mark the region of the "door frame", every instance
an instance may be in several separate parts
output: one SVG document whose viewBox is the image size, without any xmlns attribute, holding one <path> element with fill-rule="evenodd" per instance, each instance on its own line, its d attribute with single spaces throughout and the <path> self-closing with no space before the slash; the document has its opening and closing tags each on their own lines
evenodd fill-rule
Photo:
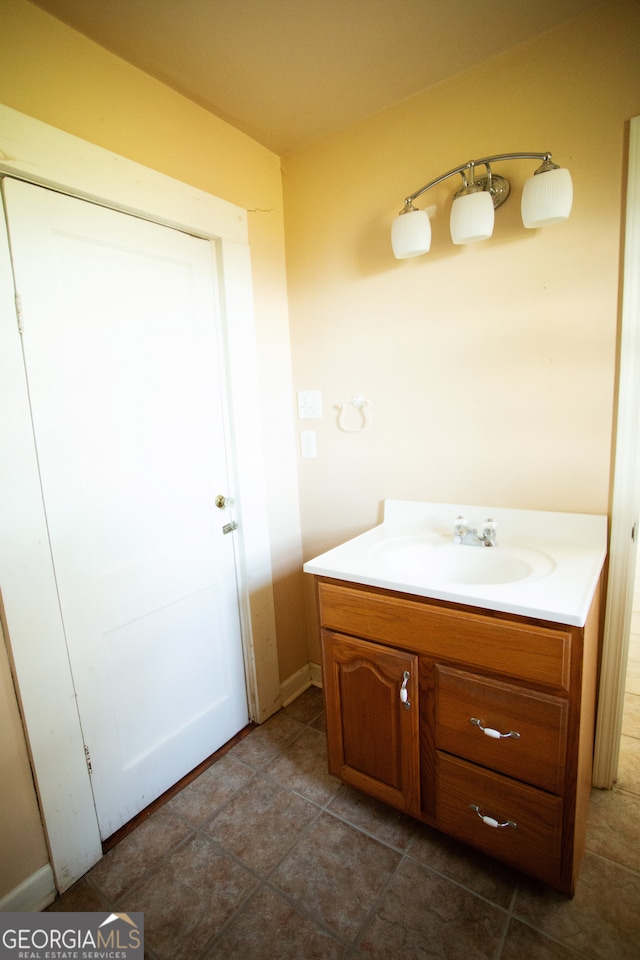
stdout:
<svg viewBox="0 0 640 960">
<path fill-rule="evenodd" d="M 229 432 L 229 461 L 234 479 L 235 511 L 239 524 L 236 556 L 239 604 L 250 718 L 261 722 L 278 708 L 281 698 L 275 635 L 270 544 L 263 448 L 256 413 L 260 408 L 247 212 L 235 205 L 8 108 L 0 104 L 0 173 L 53 189 L 192 234 L 210 242 L 225 351 Z M 16 624 L 12 618 L 12 597 L 24 590 L 19 564 L 0 563 L 2 597 L 6 617 L 7 641 L 15 676 L 49 850 L 58 890 L 64 891 L 103 855 L 84 751 L 84 744 L 61 622 L 56 635 L 43 644 L 37 621 L 42 609 L 57 609 L 55 584 L 45 568 L 50 565 L 44 512 L 36 503 L 38 481 L 35 453 L 20 436 L 28 419 L 28 397 L 17 376 L 7 386 L 14 416 L 6 427 L 5 452 L 12 450 L 29 474 L 33 492 L 34 515 L 28 522 L 30 541 L 22 562 L 38 569 L 42 590 L 28 624 Z M 13 329 L 5 363 L 23 364 L 13 298 L 4 293 L 0 308 L 13 313 Z M 15 533 L 9 496 L 0 503 L 0 526 Z M 0 251 L 0 268 L 9 271 L 7 251 Z"/>
<path fill-rule="evenodd" d="M 622 297 L 616 432 L 611 517 L 608 584 L 593 772 L 593 786 L 610 790 L 617 776 L 634 586 L 640 506 L 640 154 L 640 116 L 631 119 L 629 129 L 628 166 L 622 273 Z"/>
</svg>

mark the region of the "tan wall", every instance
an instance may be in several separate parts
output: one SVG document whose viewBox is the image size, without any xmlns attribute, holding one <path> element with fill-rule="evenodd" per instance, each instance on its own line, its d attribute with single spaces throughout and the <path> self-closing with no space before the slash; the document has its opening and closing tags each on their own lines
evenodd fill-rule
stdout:
<svg viewBox="0 0 640 960">
<path fill-rule="evenodd" d="M 0 732 L 0 765 L 3 773 L 0 782 L 0 821 L 2 833 L 0 840 L 0 899 L 48 862 L 48 856 L 35 793 L 30 765 L 11 675 L 2 627 L 0 623 Z"/>
<path fill-rule="evenodd" d="M 239 132 L 23 0 L 3 0 L 0 18 L 0 101 L 15 109 L 248 209 L 259 357 L 262 426 L 264 431 L 279 663 L 283 680 L 308 662 L 300 569 L 301 557 L 297 478 L 292 420 L 290 355 L 285 276 L 280 158 Z M 1 818 L 0 876 L 3 882 L 20 882 L 32 872 L 30 861 L 23 857 L 23 836 L 34 835 L 43 851 L 42 832 L 30 780 L 9 782 L 3 773 L 0 804 L 9 803 L 8 815 Z M 14 755 L 15 733 L 0 725 L 0 749 Z M 13 690 L 0 675 L 0 699 L 15 706 Z M 46 863 L 46 854 L 34 869 Z"/>
<path fill-rule="evenodd" d="M 316 423 L 318 458 L 300 461 L 303 548 L 305 560 L 378 522 L 384 497 L 601 513 L 607 513 L 616 364 L 621 218 L 627 120 L 640 112 L 640 5 L 613 0 L 589 14 L 284 160 L 285 226 L 295 389 L 321 388 L 326 414 Z M 453 247 L 448 228 L 450 197 L 462 182 L 458 177 L 429 192 L 417 205 L 437 204 L 431 253 L 411 261 L 394 261 L 389 242 L 390 223 L 406 196 L 449 169 L 472 158 L 506 152 L 547 150 L 573 173 L 575 198 L 571 220 L 542 230 L 524 230 L 518 208 L 522 185 L 538 163 L 519 161 L 493 168 L 510 177 L 513 195 L 497 213 L 493 239 L 477 245 Z M 335 405 L 359 392 L 373 403 L 371 427 L 360 434 L 337 429 Z M 311 640 L 311 660 L 320 657 L 316 640 Z"/>
</svg>

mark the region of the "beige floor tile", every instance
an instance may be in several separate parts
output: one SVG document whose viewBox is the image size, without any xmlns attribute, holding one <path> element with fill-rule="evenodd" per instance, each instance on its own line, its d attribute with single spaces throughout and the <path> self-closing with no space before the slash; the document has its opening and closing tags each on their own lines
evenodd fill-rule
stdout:
<svg viewBox="0 0 640 960">
<path fill-rule="evenodd" d="M 100 893 L 96 891 L 86 877 L 83 877 L 52 904 L 47 908 L 47 912 L 100 912 L 110 908 Z"/>
<path fill-rule="evenodd" d="M 206 832 L 245 864 L 263 875 L 270 871 L 292 847 L 319 813 L 318 807 L 279 786 L 273 779 L 258 775 L 229 802 L 206 826 Z"/>
<path fill-rule="evenodd" d="M 215 943 L 209 955 L 212 960 L 313 960 L 341 960 L 345 955 L 345 948 L 330 934 L 301 914 L 273 890 L 264 887 L 257 895 L 239 917 Z"/>
<path fill-rule="evenodd" d="M 622 734 L 630 737 L 634 737 L 640 740 L 640 696 L 632 693 L 626 692 L 624 698 L 624 707 L 622 729 Z"/>
<path fill-rule="evenodd" d="M 313 802 L 324 805 L 339 790 L 340 782 L 328 773 L 326 740 L 323 734 L 307 726 L 301 735 L 274 760 L 264 767 L 265 771 L 283 786 L 300 794 Z"/>
<path fill-rule="evenodd" d="M 196 960 L 229 918 L 240 908 L 259 882 L 254 876 L 225 853 L 211 840 L 200 834 L 174 852 L 158 869 L 128 894 L 127 909 L 131 912 L 144 911 L 145 943 L 160 960 Z"/>
<path fill-rule="evenodd" d="M 329 814 L 323 813 L 305 836 L 271 876 L 271 882 L 304 909 L 308 911 L 344 939 L 353 940 L 400 860 L 400 854 L 349 826 Z"/>
<path fill-rule="evenodd" d="M 163 807 L 146 820 L 112 849 L 91 872 L 91 879 L 107 897 L 114 901 L 130 888 L 191 833 L 190 826 Z"/>
<path fill-rule="evenodd" d="M 315 729 L 321 732 L 326 736 L 327 729 L 326 722 L 326 715 L 324 711 L 311 722 L 310 726 Z"/>
<path fill-rule="evenodd" d="M 417 821 L 384 803 L 383 803 L 343 784 L 326 809 L 382 841 L 402 851 L 406 848 L 419 825 Z"/>
<path fill-rule="evenodd" d="M 517 895 L 514 915 L 552 938 L 577 951 L 578 955 L 586 960 L 637 960 L 640 941 L 640 874 L 587 852 L 584 859 L 574 898 L 569 899 L 542 885 L 524 881 Z"/>
<path fill-rule="evenodd" d="M 323 691 L 319 688 L 312 686 L 305 691 L 290 704 L 281 711 L 284 716 L 297 721 L 306 725 L 312 723 L 318 716 L 324 712 L 324 696 Z"/>
<path fill-rule="evenodd" d="M 512 919 L 499 960 L 579 960 L 575 951 L 554 941 L 537 931 L 515 920 Z"/>
<path fill-rule="evenodd" d="M 622 735 L 620 743 L 620 747 L 616 786 L 621 789 L 640 795 L 640 740 Z"/>
<path fill-rule="evenodd" d="M 634 590 L 632 606 L 631 625 L 630 629 L 632 634 L 640 634 L 640 604 L 637 602 L 636 597 L 640 597 L 640 585 L 636 584 Z"/>
<path fill-rule="evenodd" d="M 640 609 L 632 614 L 632 630 L 629 637 L 628 658 L 636 661 L 640 661 Z"/>
<path fill-rule="evenodd" d="M 425 826 L 420 828 L 409 848 L 409 856 L 414 859 L 505 909 L 509 908 L 519 875 L 494 859 L 474 850 L 466 845 L 437 831 Z"/>
<path fill-rule="evenodd" d="M 625 687 L 626 693 L 633 693 L 640 696 L 640 661 L 638 660 L 629 659 L 627 663 L 627 669 Z"/>
<path fill-rule="evenodd" d="M 227 755 L 243 761 L 253 766 L 261 767 L 270 762 L 276 757 L 303 732 L 304 727 L 294 720 L 287 718 L 280 712 L 260 726 L 253 730 L 251 734 L 231 749 Z"/>
<path fill-rule="evenodd" d="M 231 796 L 254 776 L 255 772 L 249 767 L 226 754 L 166 804 L 165 809 L 187 820 L 194 825 L 200 825 L 207 821 Z"/>
<path fill-rule="evenodd" d="M 592 790 L 587 828 L 587 850 L 608 858 L 633 869 L 640 871 L 640 797 L 615 788 L 610 791 Z"/>
<path fill-rule="evenodd" d="M 410 860 L 405 860 L 391 882 L 358 946 L 361 955 L 372 960 L 407 960 L 411 958 L 428 958 L 432 960 L 494 960 L 507 920 L 507 913 Z"/>
</svg>

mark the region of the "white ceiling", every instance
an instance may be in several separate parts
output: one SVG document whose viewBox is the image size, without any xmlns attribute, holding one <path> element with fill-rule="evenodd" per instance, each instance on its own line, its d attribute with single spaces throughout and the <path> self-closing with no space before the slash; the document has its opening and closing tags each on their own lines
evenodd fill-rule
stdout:
<svg viewBox="0 0 640 960">
<path fill-rule="evenodd" d="M 307 145 L 522 43 L 595 5 L 595 0 L 415 0 L 32 0 L 36 5 L 210 111 L 280 155 Z"/>
</svg>

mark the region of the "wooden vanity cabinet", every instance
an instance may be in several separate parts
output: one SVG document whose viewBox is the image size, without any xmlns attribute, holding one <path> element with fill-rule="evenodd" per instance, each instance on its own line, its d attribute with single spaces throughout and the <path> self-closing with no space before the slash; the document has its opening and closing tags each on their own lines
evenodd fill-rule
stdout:
<svg viewBox="0 0 640 960">
<path fill-rule="evenodd" d="M 322 647 L 330 772 L 347 783 L 543 881 L 569 895 L 573 894 L 584 846 L 590 790 L 600 621 L 597 592 L 584 628 L 472 608 L 316 576 Z"/>
</svg>

